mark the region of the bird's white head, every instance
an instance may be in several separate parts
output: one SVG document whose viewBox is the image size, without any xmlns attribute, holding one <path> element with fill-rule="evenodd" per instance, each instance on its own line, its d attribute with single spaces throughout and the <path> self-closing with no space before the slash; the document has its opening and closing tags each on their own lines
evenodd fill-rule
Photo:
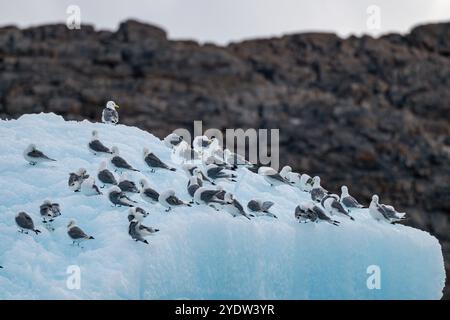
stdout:
<svg viewBox="0 0 450 320">
<path fill-rule="evenodd" d="M 121 192 L 121 189 L 117 186 L 113 186 L 109 189 L 109 193 L 114 192 Z"/>
<path fill-rule="evenodd" d="M 36 145 L 34 144 L 29 144 L 27 148 L 26 149 L 27 152 L 29 152 L 36 149 Z"/>
<path fill-rule="evenodd" d="M 119 155 L 119 150 L 117 146 L 113 146 L 111 150 L 113 155 Z"/>
<path fill-rule="evenodd" d="M 78 177 L 79 176 L 83 176 L 86 175 L 87 171 L 85 168 L 79 168 L 77 172 Z"/>
<path fill-rule="evenodd" d="M 107 163 L 106 161 L 102 161 L 99 166 L 99 171 L 105 170 L 107 167 Z"/>
<path fill-rule="evenodd" d="M 145 157 L 152 152 L 151 151 L 149 148 L 145 147 L 143 149 L 143 156 Z"/>
<path fill-rule="evenodd" d="M 320 184 L 321 180 L 319 176 L 315 176 L 313 179 L 314 182 L 313 187 L 320 187 Z"/>
<path fill-rule="evenodd" d="M 375 194 L 375 195 L 372 196 L 372 202 L 375 202 L 373 203 L 378 204 L 379 200 L 379 196 Z"/>
<path fill-rule="evenodd" d="M 107 108 L 110 109 L 115 110 L 116 108 L 120 108 L 119 107 L 114 101 L 108 101 L 106 105 Z"/>
<path fill-rule="evenodd" d="M 341 185 L 341 193 L 342 197 L 345 197 L 349 195 L 347 186 L 343 185 L 342 187 Z"/>
<path fill-rule="evenodd" d="M 125 172 L 121 174 L 120 178 L 120 182 L 127 180 L 128 180 L 128 174 Z"/>
<path fill-rule="evenodd" d="M 145 179 L 140 179 L 139 183 L 142 188 L 146 188 L 148 185 L 148 181 Z"/>
<path fill-rule="evenodd" d="M 70 229 L 76 225 L 76 221 L 72 219 L 73 220 L 70 220 L 67 226 L 68 229 Z"/>
</svg>

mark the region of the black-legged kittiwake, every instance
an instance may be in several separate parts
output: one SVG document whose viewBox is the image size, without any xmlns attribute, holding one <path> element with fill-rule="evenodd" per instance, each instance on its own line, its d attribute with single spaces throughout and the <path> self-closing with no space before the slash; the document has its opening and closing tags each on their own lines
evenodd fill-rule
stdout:
<svg viewBox="0 0 450 320">
<path fill-rule="evenodd" d="M 360 208 L 364 208 L 364 206 L 359 203 L 356 199 L 349 194 L 347 186 L 343 185 L 342 187 L 341 185 L 341 195 L 340 200 L 341 198 L 341 202 L 346 208 L 351 209 L 352 209 L 356 208 L 356 209 Z"/>
<path fill-rule="evenodd" d="M 257 199 L 253 200 L 250 200 L 247 204 L 247 208 L 256 215 L 259 216 L 269 216 L 274 218 L 278 217 L 269 211 L 269 210 L 274 204 L 274 202 L 270 201 L 264 201 Z"/>
<path fill-rule="evenodd" d="M 159 197 L 159 193 L 155 190 L 151 188 L 149 182 L 145 179 L 141 179 L 139 182 L 141 187 L 140 194 L 142 199 L 147 202 L 154 204 L 158 203 Z"/>
<path fill-rule="evenodd" d="M 116 206 L 127 206 L 131 207 L 135 205 L 137 202 L 131 199 L 117 186 L 114 186 L 109 189 L 108 194 L 108 198 L 113 205 Z"/>
<path fill-rule="evenodd" d="M 123 192 L 128 193 L 139 193 L 139 191 L 135 183 L 132 181 L 128 179 L 128 175 L 125 173 L 123 173 L 120 177 L 120 182 L 119 180 L 118 186 Z"/>
<path fill-rule="evenodd" d="M 316 176 L 313 179 L 314 182 L 311 191 L 310 190 L 311 199 L 316 202 L 321 202 L 324 197 L 328 194 L 328 191 L 321 187 L 320 182 L 320 177 Z"/>
<path fill-rule="evenodd" d="M 88 178 L 82 181 L 80 190 L 84 195 L 89 196 L 102 195 L 102 193 L 99 188 L 95 183 L 95 179 L 91 177 Z"/>
<path fill-rule="evenodd" d="M 224 168 L 216 165 L 214 164 L 209 164 L 208 166 L 207 164 L 206 172 L 207 176 L 213 180 L 222 179 L 226 179 L 235 182 L 237 181 L 234 178 L 238 177 L 234 174 L 223 172 Z"/>
<path fill-rule="evenodd" d="M 173 190 L 167 190 L 159 194 L 158 202 L 162 205 L 162 206 L 166 208 L 166 212 L 170 211 L 173 207 L 184 206 L 191 206 L 190 204 L 181 200 L 177 197 L 176 198 L 175 191 Z"/>
<path fill-rule="evenodd" d="M 151 172 L 155 172 L 155 169 L 164 169 L 172 171 L 176 171 L 176 169 L 172 167 L 170 167 L 159 159 L 150 149 L 146 148 L 143 149 L 143 154 L 144 162 L 151 168 Z"/>
<path fill-rule="evenodd" d="M 387 221 L 393 223 L 406 219 L 406 213 L 401 213 L 396 211 L 392 206 L 388 205 L 380 204 L 378 195 L 373 195 L 372 200 L 369 207 L 369 212 L 372 217 L 376 220 L 381 221 Z"/>
<path fill-rule="evenodd" d="M 334 215 L 342 215 L 354 220 L 354 219 L 339 201 L 339 197 L 336 195 L 327 195 L 322 199 L 321 203 L 323 207 L 329 214 Z"/>
<path fill-rule="evenodd" d="M 69 173 L 68 185 L 71 190 L 75 192 L 79 192 L 81 187 L 82 182 L 89 177 L 85 168 L 79 168 L 76 173 Z"/>
<path fill-rule="evenodd" d="M 139 172 L 140 171 L 136 169 L 131 166 L 125 159 L 121 157 L 119 153 L 119 149 L 115 146 L 113 146 L 112 149 L 112 156 L 110 159 L 111 164 L 115 169 L 115 171 L 121 171 L 121 172 L 125 170 L 135 171 Z"/>
<path fill-rule="evenodd" d="M 264 177 L 265 180 L 272 186 L 287 185 L 285 184 L 290 185 L 291 183 L 280 175 L 277 171 L 270 167 L 263 167 L 265 166 L 258 168 L 258 174 Z"/>
<path fill-rule="evenodd" d="M 178 146 L 183 140 L 183 138 L 177 134 L 175 133 L 171 133 L 164 138 L 164 143 L 168 148 L 172 149 Z"/>
<path fill-rule="evenodd" d="M 82 229 L 77 226 L 75 220 L 71 220 L 67 226 L 67 232 L 68 236 L 72 239 L 72 245 L 73 245 L 77 244 L 79 247 L 81 242 L 88 240 L 94 239 L 94 237 L 87 235 Z"/>
<path fill-rule="evenodd" d="M 104 185 L 100 188 L 104 188 L 106 186 L 108 186 L 117 185 L 117 181 L 114 175 L 111 171 L 107 169 L 107 162 L 103 160 L 100 164 L 99 169 L 97 175 L 98 180 Z"/>
<path fill-rule="evenodd" d="M 112 151 L 102 143 L 99 139 L 98 132 L 95 130 L 93 130 L 90 142 L 88 144 L 88 148 L 92 153 L 96 155 L 99 154 L 112 154 Z"/>
<path fill-rule="evenodd" d="M 15 217 L 15 221 L 19 228 L 20 228 L 20 232 L 23 233 L 28 234 L 28 230 L 35 232 L 36 235 L 41 232 L 41 231 L 35 228 L 34 223 L 31 217 L 25 212 L 19 212 Z"/>
<path fill-rule="evenodd" d="M 51 158 L 47 156 L 41 151 L 37 149 L 35 144 L 31 144 L 24 150 L 23 155 L 24 159 L 32 165 L 35 165 L 39 163 L 49 162 L 53 162 L 57 160 Z"/>
<path fill-rule="evenodd" d="M 120 107 L 113 101 L 108 101 L 105 108 L 103 109 L 102 116 L 102 122 L 108 124 L 117 124 L 119 121 L 119 115 L 116 109 Z"/>
</svg>

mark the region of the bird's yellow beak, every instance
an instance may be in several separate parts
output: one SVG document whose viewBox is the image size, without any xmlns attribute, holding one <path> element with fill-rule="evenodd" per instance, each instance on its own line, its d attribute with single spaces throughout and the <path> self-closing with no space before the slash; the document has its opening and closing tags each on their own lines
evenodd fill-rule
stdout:
<svg viewBox="0 0 450 320">
<path fill-rule="evenodd" d="M 116 104 L 115 103 L 115 108 L 120 108 L 120 106 Z"/>
</svg>

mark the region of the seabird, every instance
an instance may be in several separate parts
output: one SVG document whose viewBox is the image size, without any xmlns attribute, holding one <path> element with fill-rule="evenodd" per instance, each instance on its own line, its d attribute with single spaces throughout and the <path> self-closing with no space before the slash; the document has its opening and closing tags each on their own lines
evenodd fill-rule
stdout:
<svg viewBox="0 0 450 320">
<path fill-rule="evenodd" d="M 128 220 L 130 221 L 133 219 L 137 219 L 138 221 L 142 221 L 143 219 L 149 215 L 149 213 L 143 209 L 139 207 L 130 207 L 129 209 Z"/>
<path fill-rule="evenodd" d="M 196 204 L 204 204 L 212 207 L 217 210 L 219 210 L 213 205 L 216 203 L 223 205 L 227 204 L 228 203 L 224 200 L 217 197 L 220 192 L 223 190 L 219 189 L 212 189 L 205 187 L 199 187 L 194 193 L 193 197 Z"/>
<path fill-rule="evenodd" d="M 303 219 L 303 221 L 308 222 L 308 220 L 312 222 L 317 222 L 324 221 L 334 225 L 338 226 L 340 222 L 332 219 L 326 214 L 324 210 L 313 202 L 309 201 L 310 202 L 300 204 L 296 209 L 295 214 L 301 223 Z"/>
<path fill-rule="evenodd" d="M 120 107 L 113 101 L 108 101 L 105 108 L 103 109 L 102 116 L 102 122 L 108 124 L 117 124 L 119 120 L 119 116 L 117 111 L 115 109 Z"/>
<path fill-rule="evenodd" d="M 313 186 L 310 192 L 311 198 L 313 201 L 320 202 L 328 193 L 329 192 L 322 187 L 321 188 L 320 181 L 320 177 L 316 176 L 313 178 L 314 184 L 313 182 Z"/>
<path fill-rule="evenodd" d="M 141 188 L 140 193 L 142 199 L 147 202 L 154 204 L 158 203 L 159 197 L 159 193 L 150 187 L 148 181 L 144 179 L 141 179 L 139 183 L 140 183 Z"/>
<path fill-rule="evenodd" d="M 128 218 L 130 223 L 129 226 L 129 234 L 133 240 L 138 241 L 144 242 L 144 243 L 148 244 L 148 242 L 144 237 L 155 234 L 160 230 L 155 228 L 143 225 L 141 220 L 133 215 L 129 215 Z"/>
<path fill-rule="evenodd" d="M 199 183 L 199 179 L 193 176 L 191 178 L 190 176 L 187 187 L 188 194 L 192 197 L 194 197 L 195 192 L 202 186 Z"/>
<path fill-rule="evenodd" d="M 183 138 L 177 134 L 175 133 L 171 133 L 164 138 L 164 143 L 168 148 L 173 149 L 179 145 L 183 140 Z"/>
<path fill-rule="evenodd" d="M 175 191 L 171 190 L 169 190 L 162 192 L 159 196 L 158 201 L 163 207 L 168 208 L 164 211 L 168 212 L 173 208 L 171 207 L 180 206 L 192 206 L 188 203 L 184 202 L 175 196 Z"/>
<path fill-rule="evenodd" d="M 27 162 L 32 165 L 35 165 L 39 163 L 57 161 L 54 159 L 50 158 L 44 154 L 44 153 L 37 149 L 35 144 L 31 144 L 23 151 L 23 156 Z"/>
<path fill-rule="evenodd" d="M 127 179 L 128 177 L 126 173 L 123 173 L 120 178 L 120 183 L 119 181 L 118 186 L 123 192 L 128 193 L 139 193 L 139 191 L 136 185 L 133 181 Z"/>
<path fill-rule="evenodd" d="M 37 229 L 35 229 L 33 220 L 32 219 L 27 213 L 23 212 L 19 212 L 15 217 L 15 221 L 19 228 L 21 233 L 29 234 L 27 233 L 29 232 L 24 230 L 29 230 L 35 232 L 36 234 L 41 233 L 41 231 Z"/>
<path fill-rule="evenodd" d="M 81 242 L 87 240 L 94 239 L 94 237 L 90 236 L 87 235 L 82 229 L 77 226 L 75 220 L 71 220 L 67 226 L 67 231 L 68 235 L 72 240 L 72 245 L 73 245 L 77 244 L 79 247 Z"/>
<path fill-rule="evenodd" d="M 229 149 L 225 149 L 223 152 L 223 156 L 226 163 L 231 164 L 229 165 L 236 166 L 253 167 L 253 164 L 245 159 L 246 158 L 236 153 L 231 152 Z"/>
<path fill-rule="evenodd" d="M 327 195 L 322 199 L 321 203 L 323 207 L 326 210 L 332 215 L 337 214 L 343 215 L 351 219 L 351 220 L 355 220 L 354 219 L 347 211 L 342 205 L 339 201 L 339 197 L 336 195 Z"/>
<path fill-rule="evenodd" d="M 373 195 L 372 200 L 369 207 L 369 213 L 374 219 L 379 221 L 384 220 L 393 223 L 406 219 L 406 213 L 401 213 L 396 211 L 393 207 L 388 205 L 380 204 L 378 195 Z"/>
<path fill-rule="evenodd" d="M 270 167 L 260 167 L 258 170 L 258 174 L 264 177 L 265 180 L 272 186 L 277 186 L 281 185 L 290 184 L 290 182 L 281 176 L 277 171 Z"/>
<path fill-rule="evenodd" d="M 68 185 L 71 190 L 75 192 L 79 192 L 81 187 L 82 182 L 90 176 L 87 173 L 86 169 L 82 168 L 81 168 L 75 173 L 69 173 L 69 176 Z"/>
<path fill-rule="evenodd" d="M 56 217 L 61 216 L 60 207 L 58 203 L 53 203 L 49 200 L 45 200 L 40 206 L 40 214 L 43 219 L 43 223 L 46 224 L 47 228 L 50 231 L 54 231 L 54 228 L 52 227 L 52 223 Z"/>
<path fill-rule="evenodd" d="M 185 161 L 190 161 L 199 160 L 200 158 L 200 154 L 189 146 L 187 143 L 180 143 L 174 150 L 175 155 L 177 156 Z"/>
<path fill-rule="evenodd" d="M 105 154 L 110 154 L 113 152 L 108 148 L 99 140 L 98 134 L 99 133 L 95 130 L 92 131 L 92 136 L 90 142 L 88 143 L 88 147 L 91 152 L 95 155 L 100 154 L 98 153 L 102 154 L 107 153 Z"/>
<path fill-rule="evenodd" d="M 349 194 L 347 186 L 346 187 L 345 185 L 341 187 L 341 202 L 345 207 L 349 209 L 356 208 L 364 208 L 364 206 L 359 203 L 355 198 L 350 195 Z"/>
<path fill-rule="evenodd" d="M 200 169 L 197 165 L 191 164 L 184 164 L 182 167 L 183 171 L 184 169 L 185 171 L 189 177 L 192 176 L 196 176 L 202 180 L 202 181 L 206 181 L 214 185 L 215 185 L 215 182 L 209 179 Z"/>
<path fill-rule="evenodd" d="M 269 209 L 274 205 L 274 202 L 270 201 L 263 201 L 256 199 L 258 200 L 251 200 L 247 203 L 247 207 L 250 211 L 255 213 L 260 216 L 265 216 L 263 215 L 269 216 L 275 218 L 277 218 L 277 216 L 270 212 L 269 213 Z"/>
<path fill-rule="evenodd" d="M 176 169 L 170 167 L 163 162 L 152 152 L 147 148 L 143 148 L 143 155 L 145 163 L 151 168 L 151 172 L 155 172 L 155 169 L 166 169 L 172 171 L 176 171 Z"/>
<path fill-rule="evenodd" d="M 205 157 L 204 163 L 206 166 L 210 164 L 214 164 L 225 169 L 232 170 L 236 170 L 237 166 L 232 165 L 227 163 L 223 160 L 215 156 L 212 155 L 210 156 Z"/>
<path fill-rule="evenodd" d="M 308 192 L 312 190 L 314 182 L 313 178 L 312 178 L 307 174 L 301 174 L 300 179 L 300 186 L 303 191 Z"/>
<path fill-rule="evenodd" d="M 317 220 L 317 215 L 307 206 L 302 203 L 296 207 L 295 210 L 294 214 L 295 218 L 296 219 L 301 223 L 316 222 Z"/>
<path fill-rule="evenodd" d="M 208 137 L 204 135 L 202 136 L 196 136 L 193 141 L 193 149 L 196 151 L 200 153 L 203 153 L 203 150 L 209 147 L 213 142 L 213 140 L 208 138 Z"/>
<path fill-rule="evenodd" d="M 116 146 L 112 146 L 112 156 L 110 160 L 110 161 L 112 165 L 115 169 L 115 171 L 121 171 L 126 170 L 135 171 L 139 172 L 140 171 L 134 168 L 123 159 L 119 154 L 119 150 Z"/>
<path fill-rule="evenodd" d="M 250 217 L 255 217 L 251 214 L 247 214 L 244 209 L 240 202 L 234 198 L 234 196 L 230 193 L 225 193 L 225 198 L 226 204 L 223 206 L 225 211 L 226 211 L 232 215 L 233 217 L 242 216 L 250 220 L 251 220 Z"/>
<path fill-rule="evenodd" d="M 216 165 L 214 164 L 209 164 L 206 169 L 206 173 L 208 177 L 214 180 L 219 179 L 227 179 L 231 181 L 235 182 L 237 181 L 233 179 L 237 177 L 237 176 L 233 174 L 230 174 L 223 172 L 224 168 Z"/>
<path fill-rule="evenodd" d="M 301 176 L 299 173 L 293 172 L 291 167 L 287 165 L 281 169 L 280 174 L 283 178 L 287 180 L 291 184 L 297 187 L 300 187 L 301 189 L 301 182 L 300 184 Z"/>
<path fill-rule="evenodd" d="M 133 200 L 126 196 L 126 195 L 118 186 L 114 186 L 109 189 L 108 193 L 108 197 L 111 203 L 115 206 L 127 206 L 131 207 L 135 205 L 137 202 Z"/>
<path fill-rule="evenodd" d="M 99 188 L 95 183 L 95 182 L 94 178 L 90 177 L 90 178 L 83 180 L 82 184 L 81 182 L 81 187 L 80 189 L 83 194 L 87 196 L 102 195 L 102 193 Z"/>
<path fill-rule="evenodd" d="M 98 180 L 104 184 L 101 188 L 103 188 L 107 185 L 117 185 L 117 181 L 114 175 L 111 171 L 107 169 L 107 163 L 106 161 L 102 161 L 99 167 L 99 172 L 98 170 L 97 176 Z"/>
</svg>

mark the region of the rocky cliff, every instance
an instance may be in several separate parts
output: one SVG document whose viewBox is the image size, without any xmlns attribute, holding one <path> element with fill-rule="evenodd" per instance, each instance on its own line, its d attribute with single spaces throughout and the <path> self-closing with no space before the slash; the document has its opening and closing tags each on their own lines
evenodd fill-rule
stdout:
<svg viewBox="0 0 450 320">
<path fill-rule="evenodd" d="M 409 224 L 428 230 L 439 238 L 442 243 L 448 269 L 450 262 L 450 23 L 419 26 L 406 35 L 389 34 L 377 39 L 365 36 L 342 39 L 333 34 L 316 33 L 294 34 L 278 38 L 246 41 L 222 47 L 211 44 L 201 45 L 192 41 L 170 41 L 162 29 L 134 21 L 125 21 L 116 32 L 97 31 L 91 26 L 83 25 L 81 30 L 69 30 L 63 25 L 49 25 L 20 30 L 15 27 L 0 27 L 0 118 L 9 118 L 32 112 L 52 111 L 71 119 L 98 119 L 104 102 L 111 99 L 121 105 L 122 122 L 148 129 L 162 137 L 177 127 L 191 128 L 194 120 L 203 120 L 204 128 L 280 128 L 281 165 L 289 163 L 298 171 L 321 176 L 326 188 L 336 192 L 341 184 L 349 185 L 352 193 L 367 204 L 372 193 L 380 194 L 382 201 L 410 214 Z"/>
</svg>

